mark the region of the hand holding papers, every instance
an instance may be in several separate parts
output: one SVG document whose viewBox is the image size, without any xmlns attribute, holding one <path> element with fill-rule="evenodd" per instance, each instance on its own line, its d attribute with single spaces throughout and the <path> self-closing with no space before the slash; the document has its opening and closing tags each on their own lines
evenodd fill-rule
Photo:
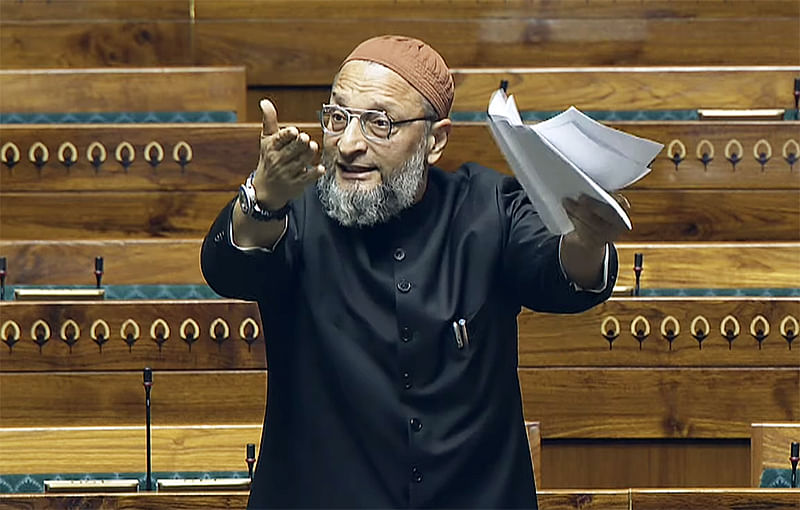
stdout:
<svg viewBox="0 0 800 510">
<path fill-rule="evenodd" d="M 493 93 L 488 109 L 489 126 L 494 137 L 515 175 L 535 206 L 548 230 L 554 234 L 566 234 L 575 229 L 561 203 L 567 197 L 575 199 L 584 194 L 607 204 L 614 209 L 630 230 L 632 224 L 625 211 L 609 193 L 630 185 L 649 173 L 648 165 L 662 149 L 664 145 L 610 128 L 591 119 L 573 107 L 546 121 L 533 125 L 524 125 L 512 95 L 508 97 L 502 88 Z"/>
</svg>

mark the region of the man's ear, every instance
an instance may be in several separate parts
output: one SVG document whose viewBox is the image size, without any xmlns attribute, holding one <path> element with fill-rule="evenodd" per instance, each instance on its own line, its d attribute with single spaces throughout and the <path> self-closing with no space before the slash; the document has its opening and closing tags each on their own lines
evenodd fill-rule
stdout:
<svg viewBox="0 0 800 510">
<path fill-rule="evenodd" d="M 427 162 L 429 165 L 433 165 L 439 160 L 448 141 L 450 131 L 452 126 L 452 122 L 448 117 L 437 121 L 432 124 L 430 134 L 428 138 L 428 142 L 429 148 L 427 158 Z"/>
</svg>

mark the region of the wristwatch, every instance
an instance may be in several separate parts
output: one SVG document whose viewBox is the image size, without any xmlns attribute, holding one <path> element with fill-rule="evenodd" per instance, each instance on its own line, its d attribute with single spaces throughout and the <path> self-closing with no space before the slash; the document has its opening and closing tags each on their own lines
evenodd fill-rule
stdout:
<svg viewBox="0 0 800 510">
<path fill-rule="evenodd" d="M 242 211 L 246 215 L 260 221 L 268 221 L 282 219 L 287 215 L 290 209 L 289 202 L 275 211 L 263 208 L 258 203 L 253 182 L 255 171 L 253 171 L 246 180 L 239 188 L 238 201 Z"/>
</svg>

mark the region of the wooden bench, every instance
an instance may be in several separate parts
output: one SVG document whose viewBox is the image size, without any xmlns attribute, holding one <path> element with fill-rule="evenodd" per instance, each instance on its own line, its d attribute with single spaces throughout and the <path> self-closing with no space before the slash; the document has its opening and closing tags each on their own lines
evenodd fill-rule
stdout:
<svg viewBox="0 0 800 510">
<path fill-rule="evenodd" d="M 741 508 L 764 508 L 797 510 L 796 492 L 788 489 L 692 488 L 688 489 L 627 489 L 605 490 L 600 489 L 568 490 L 545 489 L 536 491 L 540 510 L 661 510 L 668 508 L 675 510 L 735 510 Z M 94 508 L 150 508 L 154 510 L 181 508 L 246 508 L 248 494 L 239 492 L 180 493 L 161 492 L 156 493 L 135 493 L 98 495 L 89 493 L 72 495 L 42 494 L 0 494 L 0 503 L 13 507 L 38 509 L 61 508 L 77 503 Z"/>
<path fill-rule="evenodd" d="M 198 262 L 202 239 L 187 239 L 67 240 L 63 241 L 0 240 L 0 256 L 7 257 L 8 271 L 6 284 L 31 286 L 56 285 L 70 286 L 95 284 L 94 259 L 98 256 L 104 257 L 103 285 L 134 285 L 141 284 L 190 285 L 205 284 Z M 620 266 L 617 286 L 632 290 L 635 284 L 634 255 L 642 252 L 644 264 L 640 280 L 641 289 L 739 289 L 747 292 L 756 289 L 775 289 L 798 288 L 797 271 L 800 264 L 800 242 L 728 243 L 638 243 L 625 242 L 617 244 Z"/>
<path fill-rule="evenodd" d="M 542 423 L 541 486 L 555 488 L 582 486 L 610 487 L 620 483 L 638 486 L 748 485 L 750 423 L 761 420 L 786 421 L 800 413 L 800 348 L 792 348 L 781 336 L 781 323 L 800 317 L 800 302 L 797 298 L 679 299 L 615 298 L 577 317 L 523 312 L 519 319 L 519 376 L 526 419 Z M 19 328 L 19 342 L 11 348 L 0 344 L 0 423 L 1 427 L 94 426 L 129 426 L 142 424 L 142 366 L 154 367 L 154 401 L 161 424 L 253 424 L 261 421 L 266 397 L 266 380 L 263 331 L 249 347 L 241 337 L 255 330 L 244 323 L 249 316 L 260 326 L 254 304 L 226 300 L 175 302 L 22 302 L 1 304 L 0 340 L 5 341 Z M 91 338 L 92 324 L 101 319 L 109 325 L 108 341 L 101 350 Z M 655 457 L 672 468 L 651 472 L 642 460 Z M 218 323 L 211 327 L 218 317 L 224 320 L 230 337 L 220 345 L 211 338 L 227 329 Z M 141 336 L 130 348 L 123 338 L 136 329 L 127 320 L 135 320 Z M 52 337 L 40 348 L 32 339 L 49 329 Z M 768 327 L 769 333 L 759 346 L 752 334 Z M 71 349 L 61 337 L 77 334 L 81 334 Z M 707 336 L 701 344 L 693 337 L 702 329 Z M 712 469 L 719 457 L 727 469 Z M 648 335 L 640 343 L 635 337 L 640 330 Z M 182 336 L 196 337 L 190 348 Z M 731 343 L 724 337 L 729 329 L 735 335 Z M 677 333 L 671 344 L 664 336 Z M 159 350 L 158 336 L 166 337 Z"/>
<path fill-rule="evenodd" d="M 0 224 L 5 239 L 118 239 L 167 237 L 185 239 L 202 237 L 220 208 L 234 197 L 238 184 L 257 160 L 258 124 L 231 125 L 219 124 L 198 126 L 133 125 L 105 126 L 9 126 L 0 136 L 0 159 L 17 164 L 1 165 Z M 797 154 L 797 122 L 749 123 L 628 123 L 611 124 L 635 134 L 655 139 L 665 144 L 649 175 L 625 191 L 633 206 L 633 231 L 622 238 L 626 241 L 800 241 L 800 211 L 796 197 L 800 186 L 800 162 L 792 170 L 781 154 Z M 477 161 L 508 173 L 508 168 L 484 124 L 457 124 L 441 167 L 451 170 L 464 161 Z M 49 212 L 54 202 L 73 213 L 55 219 Z M 319 126 L 315 124 L 300 125 L 315 139 L 321 139 Z M 754 154 L 772 154 L 763 169 Z M 744 158 L 733 168 L 724 153 Z M 705 168 L 699 159 L 706 153 L 715 158 Z M 93 160 L 105 154 L 104 161 L 96 166 L 86 157 L 89 153 Z M 673 158 L 676 154 L 684 159 L 676 166 Z M 75 162 L 68 168 L 58 159 Z M 65 145 L 68 140 L 76 150 Z"/>
<path fill-rule="evenodd" d="M 768 468 L 790 469 L 792 464 L 789 462 L 791 442 L 800 442 L 800 421 L 791 423 L 753 423 L 751 430 L 751 486 L 760 487 L 762 472 Z"/>
<path fill-rule="evenodd" d="M 0 23 L 0 68 L 63 68 L 129 66 L 246 65 L 249 87 L 279 99 L 288 107 L 282 111 L 292 119 L 308 119 L 312 111 L 294 106 L 310 99 L 318 105 L 343 58 L 363 39 L 383 33 L 397 33 L 422 38 L 439 50 L 452 68 L 517 68 L 551 66 L 676 66 L 799 65 L 800 31 L 796 22 L 799 10 L 793 0 L 733 1 L 724 4 L 657 0 L 643 3 L 602 0 L 576 4 L 525 0 L 474 2 L 467 0 L 406 1 L 401 4 L 387 0 L 330 2 L 317 0 L 299 3 L 282 0 L 242 0 L 219 3 L 212 0 L 142 0 L 124 7 L 85 0 L 76 0 L 66 4 L 32 0 L 1 0 L 3 18 Z M 479 101 L 483 111 L 487 97 Z"/>
<path fill-rule="evenodd" d="M 241 67 L 170 67 L 164 68 L 14 69 L 0 69 L 0 114 L 71 114 L 104 113 L 124 114 L 168 112 L 175 113 L 195 113 L 220 112 L 233 115 L 240 122 L 245 120 L 246 92 L 245 69 Z"/>
</svg>

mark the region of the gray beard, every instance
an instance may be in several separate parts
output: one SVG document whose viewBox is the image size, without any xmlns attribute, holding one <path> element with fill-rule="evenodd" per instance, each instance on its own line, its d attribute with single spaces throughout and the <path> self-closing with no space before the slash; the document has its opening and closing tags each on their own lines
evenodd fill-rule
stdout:
<svg viewBox="0 0 800 510">
<path fill-rule="evenodd" d="M 344 190 L 337 182 L 333 151 L 324 151 L 320 162 L 325 168 L 325 175 L 317 181 L 318 196 L 326 214 L 346 227 L 369 227 L 386 222 L 414 204 L 417 193 L 425 177 L 426 161 L 425 138 L 404 164 L 389 175 L 383 175 L 382 182 L 373 188 L 366 190 L 358 182 Z"/>
</svg>

